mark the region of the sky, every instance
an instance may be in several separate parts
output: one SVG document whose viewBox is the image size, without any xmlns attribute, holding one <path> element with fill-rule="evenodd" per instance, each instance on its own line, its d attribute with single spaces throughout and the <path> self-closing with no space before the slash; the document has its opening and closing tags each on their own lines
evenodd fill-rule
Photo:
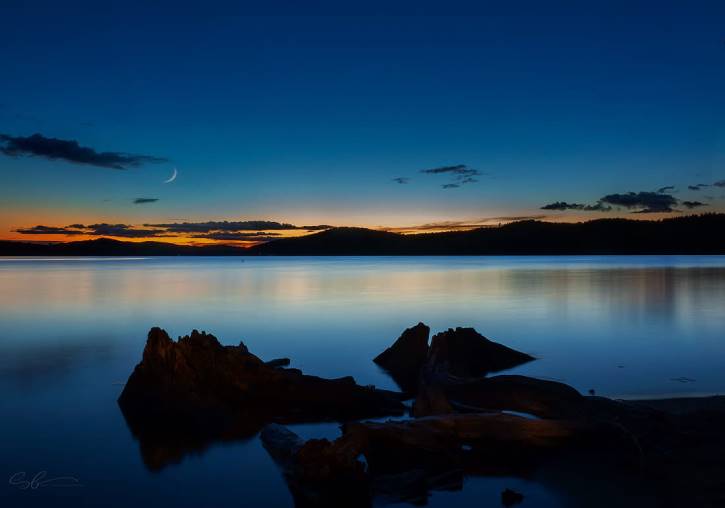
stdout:
<svg viewBox="0 0 725 508">
<path fill-rule="evenodd" d="M 504 4 L 415 3 L 375 4 L 300 2 L 254 3 L 209 1 L 190 7 L 177 2 L 34 2 L 3 0 L 0 13 L 0 240 L 65 241 L 103 236 L 183 242 L 246 242 L 307 233 L 303 226 L 348 225 L 412 231 L 498 223 L 521 218 L 566 221 L 605 217 L 656 218 L 686 213 L 725 212 L 725 2 L 508 2 Z M 265 221 L 295 225 L 290 228 L 249 221 Z"/>
</svg>

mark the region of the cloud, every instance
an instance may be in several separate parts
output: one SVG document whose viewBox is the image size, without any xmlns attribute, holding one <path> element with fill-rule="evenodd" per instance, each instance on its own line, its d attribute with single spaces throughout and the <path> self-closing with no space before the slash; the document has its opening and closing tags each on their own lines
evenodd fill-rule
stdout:
<svg viewBox="0 0 725 508">
<path fill-rule="evenodd" d="M 155 224 L 143 224 L 144 227 L 162 228 L 169 232 L 178 233 L 205 233 L 213 231 L 251 231 L 313 229 L 317 226 L 299 227 L 291 224 L 268 221 L 208 221 L 206 222 L 159 223 Z"/>
<path fill-rule="evenodd" d="M 141 227 L 127 224 L 116 224 L 100 223 L 87 225 L 79 224 L 74 224 L 64 227 L 39 225 L 27 228 L 19 228 L 14 231 L 29 235 L 72 235 L 109 236 L 129 238 L 190 236 L 194 238 L 220 240 L 251 240 L 262 241 L 269 240 L 281 235 L 268 230 L 282 231 L 286 230 L 317 231 L 331 228 L 327 225 L 317 225 L 299 226 L 271 221 L 209 221 L 195 223 L 191 222 L 160 224 L 145 224 Z M 156 198 L 137 198 L 150 202 Z"/>
<path fill-rule="evenodd" d="M 648 213 L 671 212 L 675 211 L 673 207 L 677 204 L 677 199 L 668 194 L 653 192 L 629 192 L 621 194 L 609 194 L 600 199 L 600 203 L 631 209 L 640 208 L 636 213 Z"/>
<path fill-rule="evenodd" d="M 124 224 L 115 224 L 99 223 L 86 226 L 88 230 L 87 234 L 94 236 L 111 236 L 133 238 L 153 237 L 162 236 L 167 236 L 164 231 L 162 231 L 151 229 L 135 229 L 133 226 Z"/>
<path fill-rule="evenodd" d="M 687 208 L 690 209 L 699 208 L 697 207 L 709 206 L 705 203 L 704 203 L 697 201 L 682 201 L 681 204 Z"/>
<path fill-rule="evenodd" d="M 673 186 L 667 186 L 659 188 L 656 192 L 659 193 L 669 193 L 677 191 L 675 190 L 677 189 Z"/>
<path fill-rule="evenodd" d="M 439 174 L 443 173 L 464 174 L 470 174 L 472 171 L 478 174 L 476 170 L 469 169 L 466 165 L 460 164 L 459 165 L 447 166 L 421 170 L 420 172 L 426 174 Z"/>
<path fill-rule="evenodd" d="M 611 206 L 605 205 L 601 200 L 592 205 L 588 205 L 576 203 L 571 203 L 559 201 L 542 206 L 540 209 L 545 210 L 556 210 L 560 211 L 569 210 L 594 211 L 611 211 Z"/>
<path fill-rule="evenodd" d="M 407 184 L 410 182 L 411 178 L 407 177 L 396 177 L 391 180 L 399 184 Z"/>
<path fill-rule="evenodd" d="M 560 211 L 567 210 L 580 210 L 584 209 L 585 205 L 581 204 L 573 203 L 569 203 L 561 201 L 558 201 L 553 203 L 547 204 L 541 207 L 540 209 L 545 210 L 556 210 Z"/>
<path fill-rule="evenodd" d="M 601 200 L 599 201 L 593 205 L 587 205 L 582 209 L 585 211 L 598 211 L 607 212 L 612 210 L 612 207 L 605 204 Z"/>
<path fill-rule="evenodd" d="M 688 185 L 688 189 L 694 191 L 698 191 L 704 188 L 710 187 L 708 186 L 710 185 L 699 183 L 701 184 L 692 185 Z"/>
<path fill-rule="evenodd" d="M 475 183 L 479 181 L 474 177 L 483 175 L 480 171 L 471 168 L 463 164 L 457 164 L 459 165 L 445 166 L 434 168 L 421 170 L 420 173 L 431 175 L 437 175 L 442 174 L 451 176 L 451 182 L 442 185 L 443 189 L 456 188 L 471 183 Z"/>
<path fill-rule="evenodd" d="M 37 133 L 28 137 L 12 136 L 5 134 L 0 134 L 0 152 L 6 155 L 15 157 L 20 156 L 35 156 L 53 160 L 58 159 L 73 163 L 122 170 L 148 163 L 160 163 L 168 161 L 163 158 L 145 155 L 139 155 L 117 152 L 98 152 L 92 148 L 80 146 L 76 140 L 65 140 L 46 137 Z"/>
<path fill-rule="evenodd" d="M 133 201 L 134 204 L 140 204 L 153 203 L 159 201 L 159 198 L 135 198 Z"/>
<path fill-rule="evenodd" d="M 135 229 L 133 226 L 124 224 L 115 224 L 100 223 L 89 225 L 75 224 L 64 227 L 47 226 L 39 225 L 29 228 L 21 228 L 14 230 L 18 233 L 32 235 L 56 235 L 60 234 L 67 235 L 112 236 L 131 238 L 140 238 L 147 237 L 168 236 L 163 230 L 145 229 Z"/>
<path fill-rule="evenodd" d="M 235 240 L 237 241 L 242 240 L 265 241 L 276 239 L 276 237 L 280 236 L 280 233 L 266 232 L 230 232 L 219 231 L 215 232 L 207 233 L 204 234 L 192 235 L 192 238 L 201 239 L 226 240 L 226 241 Z"/>
<path fill-rule="evenodd" d="M 604 212 L 611 211 L 615 206 L 628 209 L 635 213 L 660 213 L 679 212 L 675 207 L 680 205 L 688 209 L 693 209 L 709 205 L 699 201 L 680 201 L 670 194 L 662 192 L 646 192 L 633 192 L 609 194 L 599 199 L 595 204 L 591 205 L 558 201 L 542 206 L 540 209 L 562 211 L 569 210 L 592 211 L 600 211 Z M 674 188 L 670 186 L 661 189 Z"/>
<path fill-rule="evenodd" d="M 14 231 L 20 233 L 30 235 L 55 235 L 59 234 L 70 235 L 74 235 L 83 234 L 83 231 L 78 231 L 76 226 L 82 227 L 82 225 L 74 225 L 66 227 L 58 227 L 39 225 L 28 228 L 19 228 Z"/>
<path fill-rule="evenodd" d="M 720 180 L 715 182 L 711 185 L 718 187 L 725 187 L 725 180 Z"/>
</svg>

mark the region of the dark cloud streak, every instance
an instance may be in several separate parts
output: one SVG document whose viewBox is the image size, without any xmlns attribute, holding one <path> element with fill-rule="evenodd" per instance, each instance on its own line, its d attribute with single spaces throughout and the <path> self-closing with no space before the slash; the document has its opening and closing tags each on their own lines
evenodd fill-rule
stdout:
<svg viewBox="0 0 725 508">
<path fill-rule="evenodd" d="M 58 227 L 38 225 L 32 227 L 15 229 L 15 232 L 28 235 L 53 235 L 57 234 L 70 235 L 75 235 L 84 234 L 84 231 L 77 231 L 76 225 L 65 227 Z"/>
<path fill-rule="evenodd" d="M 636 213 L 648 213 L 671 212 L 675 211 L 673 207 L 677 204 L 677 199 L 668 194 L 653 192 L 629 192 L 621 194 L 609 194 L 600 199 L 600 202 L 614 206 L 617 206 L 629 209 L 642 208 Z"/>
<path fill-rule="evenodd" d="M 137 167 L 147 163 L 163 163 L 168 159 L 152 156 L 131 154 L 119 152 L 98 152 L 92 148 L 80 146 L 76 140 L 65 140 L 46 137 L 38 133 L 27 137 L 0 134 L 0 152 L 8 156 L 16 157 L 21 156 L 35 156 L 53 160 L 64 160 L 68 162 L 112 169 L 123 170 L 133 167 Z"/>
<path fill-rule="evenodd" d="M 154 224 L 143 224 L 144 227 L 162 228 L 169 232 L 178 233 L 207 233 L 213 231 L 240 231 L 287 230 L 312 229 L 317 227 L 300 227 L 290 224 L 271 221 L 209 221 L 207 222 L 158 223 Z"/>
<path fill-rule="evenodd" d="M 110 236 L 134 238 L 170 236 L 162 230 L 142 229 L 134 229 L 133 226 L 124 224 L 115 224 L 99 223 L 89 225 L 75 224 L 64 227 L 58 227 L 38 225 L 30 228 L 19 228 L 14 231 L 23 234 L 48 235 L 78 235 L 101 236 Z"/>
<path fill-rule="evenodd" d="M 421 170 L 419 173 L 431 175 L 437 175 L 442 174 L 451 176 L 452 181 L 441 186 L 445 189 L 457 188 L 464 185 L 478 182 L 477 176 L 482 176 L 481 172 L 475 169 L 469 167 L 463 164 L 457 164 L 459 165 L 446 166 Z"/>
<path fill-rule="evenodd" d="M 687 208 L 689 209 L 700 208 L 698 207 L 708 206 L 708 204 L 698 201 L 682 201 L 681 204 Z"/>
<path fill-rule="evenodd" d="M 232 232 L 218 231 L 202 234 L 192 235 L 192 238 L 199 239 L 208 239 L 224 241 L 241 241 L 245 240 L 250 241 L 267 241 L 276 239 L 281 233 L 265 232 Z"/>
<path fill-rule="evenodd" d="M 593 211 L 611 211 L 611 206 L 604 205 L 601 200 L 593 205 L 588 205 L 576 203 L 570 203 L 559 201 L 542 206 L 540 209 L 545 210 L 552 210 L 561 211 L 570 210 Z"/>
</svg>

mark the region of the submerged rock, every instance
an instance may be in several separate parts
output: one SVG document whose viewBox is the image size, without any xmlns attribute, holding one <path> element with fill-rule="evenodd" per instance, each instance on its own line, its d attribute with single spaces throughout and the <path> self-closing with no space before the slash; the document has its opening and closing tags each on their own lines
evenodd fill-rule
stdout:
<svg viewBox="0 0 725 508">
<path fill-rule="evenodd" d="M 206 416 L 217 414 L 253 413 L 297 420 L 309 418 L 316 420 L 324 419 L 343 420 L 403 413 L 398 393 L 357 385 L 352 377 L 329 379 L 301 374 L 297 371 L 277 368 L 267 364 L 241 346 L 222 346 L 213 335 L 193 331 L 191 335 L 173 342 L 163 330 L 155 328 L 150 331 L 142 362 L 136 366 L 119 398 L 119 404 L 126 410 L 192 413 L 203 410 Z"/>
<path fill-rule="evenodd" d="M 279 368 L 266 364 L 243 346 L 222 346 L 213 335 L 195 331 L 175 342 L 161 328 L 152 328 L 149 333 L 142 360 L 135 368 L 117 401 L 132 431 L 140 440 L 152 467 L 162 467 L 167 459 L 171 461 L 183 456 L 185 446 L 191 450 L 201 448 L 211 440 L 240 438 L 252 435 L 265 423 L 273 420 L 291 422 L 334 420 L 341 421 L 370 417 L 402 414 L 404 410 L 398 393 L 357 385 L 352 377 L 326 379 L 302 374 L 297 370 Z"/>
<path fill-rule="evenodd" d="M 281 467 L 297 507 L 337 506 L 368 507 L 376 497 L 424 505 L 431 490 L 462 488 L 464 475 L 525 476 L 553 471 L 548 480 L 569 477 L 587 493 L 631 480 L 643 492 L 657 492 L 649 506 L 721 506 L 725 500 L 722 478 L 725 474 L 724 398 L 623 402 L 596 396 L 586 397 L 563 383 L 512 375 L 481 378 L 481 374 L 533 358 L 486 339 L 469 327 L 440 333 L 427 346 L 428 328 L 421 324 L 408 330 L 375 361 L 416 384 L 418 394 L 413 407 L 414 420 L 356 423 L 356 419 L 403 413 L 402 394 L 358 386 L 353 378 L 323 379 L 284 367 L 288 361 L 263 362 L 244 346 L 222 346 L 213 335 L 195 331 L 175 342 L 160 328 L 150 330 L 142 360 L 131 375 L 118 401 L 131 431 L 138 438 L 144 462 L 153 470 L 181 460 L 187 453 L 203 451 L 210 443 L 250 438 L 260 430 L 264 447 Z M 322 420 L 346 421 L 338 440 L 316 439 L 305 441 L 283 426 L 269 422 L 301 422 Z M 503 491 L 501 501 L 509 506 L 522 500 L 515 491 Z M 528 415 L 506 414 L 506 409 Z M 593 506 L 578 499 L 576 505 Z M 571 482 L 563 490 L 571 494 Z"/>
<path fill-rule="evenodd" d="M 373 361 L 387 371 L 401 388 L 408 393 L 414 393 L 417 388 L 421 369 L 425 362 L 428 354 L 428 344 L 430 328 L 421 322 L 414 326 L 405 330 L 397 340 L 388 348 L 376 357 Z"/>
<path fill-rule="evenodd" d="M 406 329 L 394 343 L 372 361 L 384 368 L 407 394 L 417 394 L 422 385 L 429 383 L 432 377 L 444 378 L 448 376 L 464 378 L 482 377 L 489 373 L 511 368 L 536 359 L 531 356 L 490 340 L 480 334 L 474 328 L 460 328 L 452 329 L 436 334 L 428 346 L 429 327 L 420 322 L 416 326 Z"/>
<path fill-rule="evenodd" d="M 428 355 L 427 362 L 431 367 L 437 370 L 444 370 L 452 375 L 465 378 L 483 376 L 489 373 L 512 368 L 535 359 L 531 356 L 490 340 L 478 333 L 474 328 L 458 328 L 436 334 L 432 339 Z"/>
</svg>

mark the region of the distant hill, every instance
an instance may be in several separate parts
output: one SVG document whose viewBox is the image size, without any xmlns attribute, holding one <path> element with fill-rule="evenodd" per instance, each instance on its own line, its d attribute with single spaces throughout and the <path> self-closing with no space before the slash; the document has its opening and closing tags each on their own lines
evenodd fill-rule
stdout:
<svg viewBox="0 0 725 508">
<path fill-rule="evenodd" d="M 308 236 L 276 240 L 250 248 L 248 253 L 259 255 L 488 255 L 605 254 L 725 254 L 725 214 L 706 214 L 653 221 L 618 219 L 604 219 L 572 224 L 535 221 L 520 221 L 497 227 L 488 227 L 464 231 L 407 235 L 357 228 L 335 228 Z"/>
<path fill-rule="evenodd" d="M 278 255 L 547 255 L 581 254 L 725 254 L 725 214 L 704 214 L 653 221 L 618 219 L 604 219 L 572 224 L 535 221 L 522 221 L 496 227 L 487 227 L 466 231 L 406 235 L 362 228 L 339 227 L 306 236 L 275 240 L 246 249 L 239 247 L 216 245 L 192 247 L 159 242 L 125 242 L 103 238 L 95 240 L 50 244 L 4 241 L 0 242 L 0 255 L 26 256 L 177 256 Z"/>
<path fill-rule="evenodd" d="M 48 244 L 8 241 L 0 241 L 0 255 L 11 256 L 175 256 L 179 255 L 193 256 L 245 255 L 246 249 L 222 245 L 198 246 L 185 246 L 162 242 L 127 242 L 104 238 L 90 240 Z"/>
</svg>

